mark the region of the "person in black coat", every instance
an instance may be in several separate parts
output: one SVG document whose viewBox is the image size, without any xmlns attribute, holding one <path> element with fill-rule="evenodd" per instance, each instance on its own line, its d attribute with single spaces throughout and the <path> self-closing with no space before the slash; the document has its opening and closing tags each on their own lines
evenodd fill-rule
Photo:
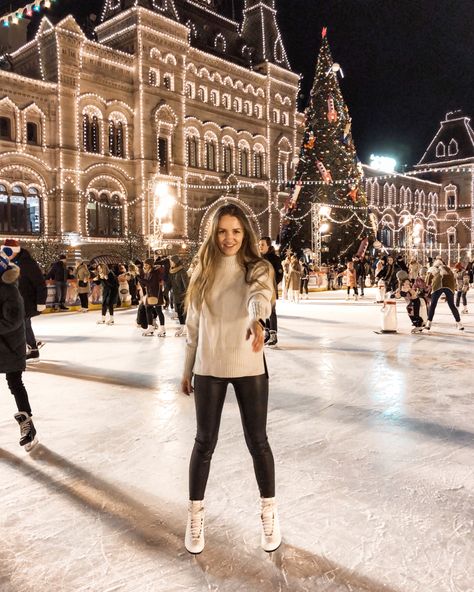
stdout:
<svg viewBox="0 0 474 592">
<path fill-rule="evenodd" d="M 97 265 L 97 276 L 93 281 L 98 284 L 101 284 L 102 288 L 102 318 L 96 323 L 101 324 L 114 325 L 114 305 L 116 304 L 118 297 L 118 280 L 114 273 L 110 271 L 107 265 L 102 263 Z M 109 312 L 109 320 L 106 322 L 106 317 L 107 309 Z"/>
<path fill-rule="evenodd" d="M 67 287 L 68 271 L 66 261 L 66 255 L 60 255 L 59 260 L 53 263 L 47 278 L 55 281 L 56 291 L 56 300 L 60 310 L 70 310 L 66 307 L 65 303 L 67 291 Z"/>
<path fill-rule="evenodd" d="M 261 238 L 259 242 L 259 249 L 262 256 L 265 259 L 272 265 L 274 272 L 275 302 L 278 298 L 278 284 L 283 280 L 283 267 L 280 259 L 276 253 L 270 237 L 266 236 Z M 274 346 L 278 343 L 277 332 L 278 328 L 276 310 L 276 301 L 272 308 L 271 316 L 265 322 L 266 326 L 265 333 L 265 345 L 270 346 Z"/>
<path fill-rule="evenodd" d="M 20 247 L 18 241 L 12 240 L 5 241 L 5 246 L 11 246 L 14 254 L 12 261 L 14 265 L 18 266 L 20 269 L 19 290 L 24 302 L 25 312 L 25 321 L 26 341 L 29 349 L 26 360 L 39 358 L 39 347 L 42 343 L 37 341 L 32 328 L 31 319 L 45 310 L 46 306 L 47 292 L 46 283 L 41 270 L 37 263 L 26 249 Z"/>
<path fill-rule="evenodd" d="M 4 245 L 0 250 L 0 373 L 5 374 L 8 386 L 15 399 L 18 411 L 14 416 L 20 427 L 20 445 L 25 447 L 28 452 L 37 444 L 36 430 L 32 420 L 32 412 L 27 392 L 22 380 L 22 374 L 26 366 L 26 343 L 24 325 L 24 304 L 17 285 L 20 270 L 10 262 L 14 254 L 11 248 Z"/>
</svg>

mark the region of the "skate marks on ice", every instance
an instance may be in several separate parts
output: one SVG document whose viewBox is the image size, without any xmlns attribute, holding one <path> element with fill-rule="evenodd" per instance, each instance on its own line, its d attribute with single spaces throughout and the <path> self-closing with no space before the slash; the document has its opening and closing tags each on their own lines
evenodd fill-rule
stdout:
<svg viewBox="0 0 474 592">
<path fill-rule="evenodd" d="M 112 527 L 146 545 L 162 549 L 167 549 L 169 553 L 176 553 L 183 548 L 181 532 L 170 529 L 166 526 L 166 517 L 161 515 L 158 507 L 152 511 L 115 486 L 91 473 L 52 451 L 40 442 L 29 456 L 36 464 L 28 462 L 28 458 L 24 459 L 0 448 L 0 460 L 7 463 L 16 470 L 24 472 L 30 479 L 55 492 L 61 494 L 88 511 L 99 512 Z"/>
<path fill-rule="evenodd" d="M 135 372 L 127 370 L 109 369 L 66 362 L 40 359 L 36 365 L 27 365 L 27 371 L 75 379 L 126 387 L 130 389 L 155 389 L 157 382 L 156 376 L 142 372 Z"/>
<path fill-rule="evenodd" d="M 283 543 L 277 551 L 266 555 L 262 550 L 234 547 L 228 539 L 217 548 L 216 543 L 207 542 L 204 552 L 192 559 L 202 572 L 207 582 L 206 590 L 220 592 L 276 592 L 280 591 L 297 592 L 382 592 L 402 592 L 394 588 L 349 569 L 330 560 L 294 546 Z"/>
<path fill-rule="evenodd" d="M 0 461 L 21 472 L 37 485 L 67 498 L 105 523 L 107 538 L 118 535 L 124 546 L 134 540 L 138 547 L 133 545 L 136 567 L 145 581 L 150 580 L 141 590 L 169 592 L 170 587 L 161 587 L 160 582 L 155 580 L 156 572 L 141 566 L 140 556 L 145 552 L 158 560 L 166 556 L 177 572 L 188 571 L 194 583 L 186 588 L 187 592 L 203 592 L 207 590 L 230 592 L 254 590 L 260 592 L 274 592 L 278 590 L 290 590 L 294 592 L 377 592 L 399 592 L 307 551 L 283 544 L 279 550 L 269 556 L 258 548 L 258 536 L 247 546 L 244 540 L 237 540 L 232 530 L 212 529 L 204 552 L 195 558 L 185 552 L 183 546 L 185 508 L 167 504 L 165 511 L 156 504 L 152 510 L 108 482 L 92 474 L 52 451 L 40 443 L 34 452 L 24 459 L 0 448 Z M 92 587 L 84 586 L 85 568 L 89 561 L 83 556 L 81 565 L 77 561 L 68 576 L 67 592 L 83 590 L 132 590 L 133 570 L 109 573 L 104 581 L 91 581 Z M 30 588 L 21 579 L 21 571 L 15 561 L 17 557 L 0 556 L 4 560 L 0 572 L 0 583 L 14 573 L 15 582 L 1 588 L 2 592 L 30 592 Z M 35 583 L 35 590 L 52 590 L 50 582 Z M 68 515 L 57 516 L 64 529 L 68 529 Z M 54 578 L 54 567 L 47 564 L 48 578 Z M 57 549 L 57 562 L 61 567 L 61 550 Z M 91 569 L 88 577 L 93 577 Z"/>
</svg>

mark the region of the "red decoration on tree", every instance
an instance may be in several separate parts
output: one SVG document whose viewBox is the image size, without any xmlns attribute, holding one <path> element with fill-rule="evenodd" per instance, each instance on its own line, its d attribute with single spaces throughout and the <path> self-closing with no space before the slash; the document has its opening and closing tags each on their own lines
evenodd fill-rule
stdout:
<svg viewBox="0 0 474 592">
<path fill-rule="evenodd" d="M 327 33 L 327 27 L 323 27 L 322 32 L 322 38 L 325 38 Z"/>
<path fill-rule="evenodd" d="M 357 189 L 358 188 L 354 187 L 349 191 L 348 195 L 354 203 L 357 201 Z"/>
<path fill-rule="evenodd" d="M 328 111 L 327 116 L 329 123 L 333 123 L 337 122 L 338 118 L 337 112 L 335 108 L 333 96 L 331 95 L 330 94 L 327 102 L 328 104 Z"/>
<path fill-rule="evenodd" d="M 332 183 L 333 179 L 330 171 L 326 169 L 324 165 L 321 161 L 317 161 L 316 165 L 325 183 L 328 184 Z"/>
</svg>

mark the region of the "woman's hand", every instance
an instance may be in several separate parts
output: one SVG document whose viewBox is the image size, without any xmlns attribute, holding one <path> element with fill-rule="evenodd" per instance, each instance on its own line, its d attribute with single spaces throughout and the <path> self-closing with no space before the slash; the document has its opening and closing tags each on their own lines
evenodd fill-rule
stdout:
<svg viewBox="0 0 474 592">
<path fill-rule="evenodd" d="M 192 379 L 192 377 L 183 376 L 182 380 L 181 381 L 181 389 L 183 393 L 184 394 L 190 396 L 194 391 L 193 387 L 191 383 Z"/>
<path fill-rule="evenodd" d="M 258 353 L 263 349 L 264 343 L 264 333 L 263 328 L 259 321 L 253 319 L 250 323 L 247 329 L 246 340 L 249 340 L 252 335 L 252 340 L 251 344 L 253 353 Z"/>
</svg>

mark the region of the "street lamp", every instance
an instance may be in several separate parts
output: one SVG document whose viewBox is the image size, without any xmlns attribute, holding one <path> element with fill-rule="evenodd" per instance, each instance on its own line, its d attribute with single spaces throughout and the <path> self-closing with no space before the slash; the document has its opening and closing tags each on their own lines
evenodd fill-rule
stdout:
<svg viewBox="0 0 474 592">
<path fill-rule="evenodd" d="M 331 206 L 314 203 L 311 206 L 312 237 L 312 249 L 315 254 L 316 264 L 318 268 L 321 266 L 322 236 L 322 234 L 328 232 L 330 225 L 326 220 L 331 215 Z"/>
<path fill-rule="evenodd" d="M 174 226 L 172 222 L 172 216 L 173 208 L 176 202 L 174 196 L 170 194 L 168 183 L 161 182 L 154 185 L 152 191 L 152 198 L 150 201 L 150 231 L 149 242 L 150 248 L 154 250 L 162 248 L 164 235 L 174 232 Z"/>
</svg>

